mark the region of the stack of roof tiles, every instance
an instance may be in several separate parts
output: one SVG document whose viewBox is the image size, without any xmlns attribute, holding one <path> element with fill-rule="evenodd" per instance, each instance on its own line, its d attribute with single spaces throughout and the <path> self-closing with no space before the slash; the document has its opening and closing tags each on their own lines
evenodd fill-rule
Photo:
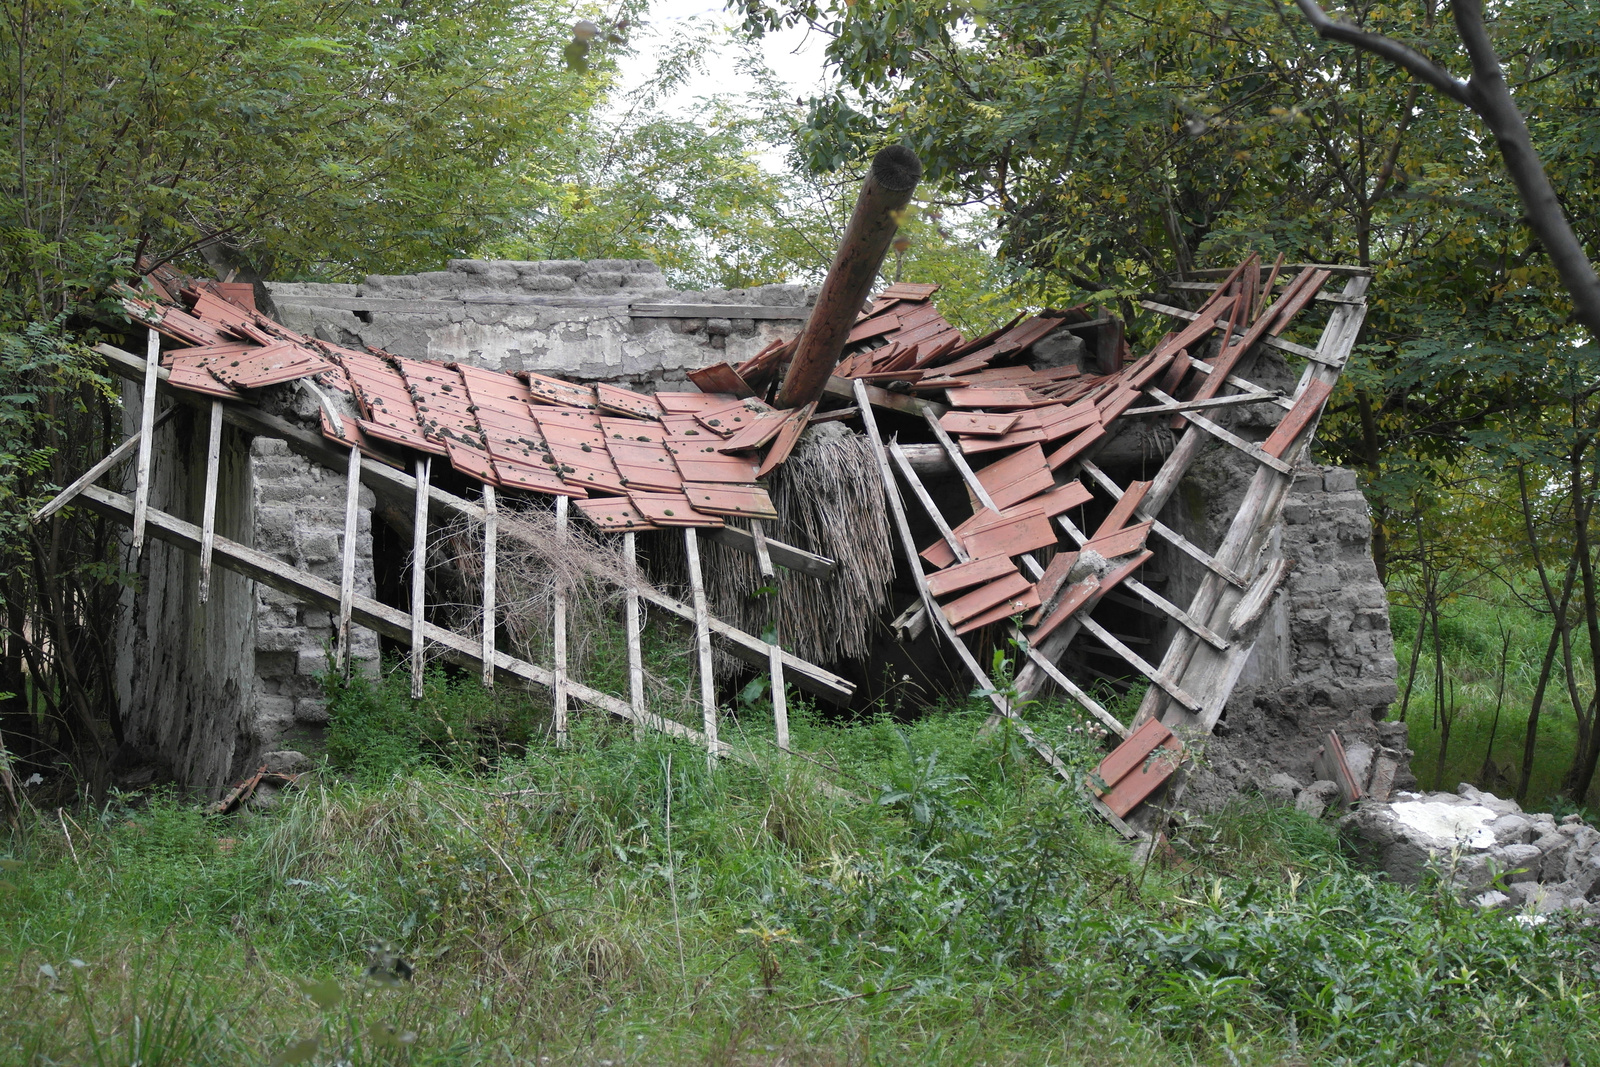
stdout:
<svg viewBox="0 0 1600 1067">
<path fill-rule="evenodd" d="M 324 404 L 321 419 L 324 436 L 392 463 L 394 445 L 447 458 L 465 476 L 500 488 L 572 497 L 578 510 L 603 530 L 722 526 L 729 516 L 777 518 L 761 478 L 787 457 L 815 412 L 815 403 L 792 411 L 776 410 L 759 398 L 773 390 L 795 342 L 777 342 L 739 366 L 720 364 L 690 374 L 702 391 L 644 394 L 610 384 L 578 384 L 535 373 L 508 373 L 347 348 L 285 328 L 237 299 L 239 287 L 191 280 L 169 271 L 149 275 L 155 298 L 127 290 L 122 299 L 130 314 L 184 345 L 161 354 L 172 386 L 221 398 L 242 398 L 248 390 L 301 379 L 343 395 L 348 418 Z M 1328 277 L 1325 272 L 1306 271 L 1269 307 L 1254 294 L 1213 295 L 1190 328 L 1162 340 L 1147 356 L 1107 374 L 1083 373 L 1076 367 L 1037 371 L 1019 363 L 1032 345 L 1057 329 L 1089 323 L 1082 309 L 1019 317 L 1001 329 L 968 341 L 929 302 L 937 286 L 899 283 L 883 291 L 855 326 L 836 374 L 940 399 L 950 406 L 939 422 L 973 464 L 999 510 L 981 509 L 955 529 L 970 558 L 959 564 L 943 539 L 921 553 L 936 573 L 929 581 L 960 633 L 1028 611 L 1036 642 L 1146 559 L 1144 543 L 1150 524 L 1129 522 L 1148 484 L 1134 483 L 1079 551 L 1060 552 L 1039 581 L 1024 579 L 1012 559 L 1058 542 L 1051 520 L 1093 497 L 1079 480 L 1057 481 L 1058 473 L 1107 435 L 1109 427 L 1150 387 L 1187 399 L 1211 396 L 1243 353 L 1264 335 L 1280 333 Z M 1187 352 L 1222 322 L 1230 323 L 1230 341 L 1202 375 Z M 1081 553 L 1123 562 L 1101 577 L 1067 586 L 1064 580 Z M 1264 446 L 1269 453 L 1290 443 L 1280 432 Z M 1118 331 L 1112 351 L 1127 353 Z"/>
<path fill-rule="evenodd" d="M 1194 401 L 1213 397 L 1247 352 L 1265 337 L 1277 337 L 1311 301 L 1331 273 L 1313 268 L 1302 271 L 1272 300 L 1274 277 L 1262 285 L 1253 258 L 1220 283 L 1187 328 L 1165 336 L 1144 357 L 1104 374 L 1085 373 L 1075 366 L 1043 371 L 1017 364 L 1031 346 L 1057 329 L 1087 324 L 1091 317 L 1082 308 L 1021 318 L 988 335 L 967 343 L 926 303 L 933 287 L 894 286 L 880 297 L 850 335 L 853 342 L 881 341 L 844 359 L 837 373 L 940 398 L 950 407 L 939 420 L 999 509 L 980 507 L 953 531 L 969 558 L 961 563 L 943 536 L 920 553 L 931 570 L 927 584 L 958 633 L 965 633 L 1026 613 L 1027 637 L 1036 646 L 1085 606 L 1090 608 L 1152 556 L 1145 546 L 1153 523 L 1132 521 L 1152 482 L 1129 484 L 1083 544 L 1064 546 L 1035 581 L 1023 575 L 1015 559 L 1059 544 L 1055 518 L 1094 499 L 1091 490 L 1070 475 L 1073 461 L 1087 457 L 1143 394 Z M 1320 410 L 1330 390 L 1315 385 L 1304 393 L 1260 449 L 1278 459 Z M 1189 354 L 1222 325 L 1228 328 L 1217 354 L 1204 363 Z M 1128 354 L 1118 331 L 1110 341 L 1120 365 Z M 1090 558 L 1093 573 L 1069 584 L 1068 577 Z M 1168 415 L 1176 429 L 1186 420 L 1183 415 Z"/>
</svg>

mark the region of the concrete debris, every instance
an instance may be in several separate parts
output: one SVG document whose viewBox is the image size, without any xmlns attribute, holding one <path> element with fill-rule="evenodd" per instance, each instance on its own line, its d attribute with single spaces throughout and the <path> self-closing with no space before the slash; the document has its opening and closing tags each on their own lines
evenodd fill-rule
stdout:
<svg viewBox="0 0 1600 1067">
<path fill-rule="evenodd" d="M 1600 833 L 1573 815 L 1559 822 L 1549 813 L 1526 813 L 1515 803 L 1462 783 L 1455 793 L 1400 793 L 1390 802 L 1367 801 L 1339 821 L 1341 836 L 1362 860 L 1402 884 L 1420 884 L 1429 870 L 1436 870 L 1479 905 L 1543 916 L 1569 908 L 1600 918 Z"/>
</svg>

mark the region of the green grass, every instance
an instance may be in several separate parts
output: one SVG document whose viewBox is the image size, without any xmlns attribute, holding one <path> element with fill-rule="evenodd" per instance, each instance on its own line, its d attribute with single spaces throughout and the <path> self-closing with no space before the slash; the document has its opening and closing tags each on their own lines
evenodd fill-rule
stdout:
<svg viewBox="0 0 1600 1067">
<path fill-rule="evenodd" d="M 1431 632 L 1423 634 L 1424 645 L 1406 715 L 1415 756 L 1412 766 L 1423 788 L 1451 790 L 1463 780 L 1505 797 L 1514 794 L 1520 777 L 1525 730 L 1551 624 L 1493 585 L 1448 602 L 1441 614 L 1440 641 L 1444 654 L 1444 707 L 1456 709 L 1441 774 L 1438 758 L 1443 732 L 1435 712 L 1434 649 Z M 1536 758 L 1527 794 L 1529 808 L 1567 812 L 1577 807 L 1559 794 L 1576 746 L 1576 722 L 1558 663 L 1541 711 Z M 1399 603 L 1391 608 L 1402 695 L 1418 624 L 1418 612 Z M 1584 667 L 1588 643 L 1581 633 L 1575 634 L 1580 691 L 1586 698 L 1593 688 L 1591 672 Z M 1506 648 L 1504 698 L 1500 698 L 1501 649 Z M 1497 730 L 1494 725 L 1496 702 L 1502 703 Z M 1390 717 L 1401 715 L 1401 703 L 1396 703 Z M 1493 765 L 1485 775 L 1486 755 Z"/>
<path fill-rule="evenodd" d="M 1177 865 L 1143 867 L 1008 733 L 980 734 L 982 708 L 958 706 L 901 726 L 884 718 L 841 726 L 798 707 L 793 737 L 805 756 L 707 768 L 704 753 L 583 713 L 565 749 L 544 742 L 537 709 L 435 679 L 415 710 L 392 681 L 355 690 L 335 708 L 336 761 L 269 810 L 221 818 L 165 794 L 74 813 L 29 813 L 0 874 L 0 1064 L 955 1064 L 1600 1063 L 1595 946 L 1584 932 L 1555 923 L 1531 928 L 1458 905 L 1446 892 L 1389 886 L 1347 866 L 1329 829 L 1292 811 L 1243 806 L 1179 833 Z M 1080 767 L 1096 759 L 1096 736 L 1067 709 L 1042 708 L 1029 718 Z M 363 977 L 376 945 L 414 963 L 413 980 L 390 986 Z M 760 707 L 725 728 L 762 753 Z M 857 796 L 834 799 L 817 786 L 824 776 Z"/>
</svg>

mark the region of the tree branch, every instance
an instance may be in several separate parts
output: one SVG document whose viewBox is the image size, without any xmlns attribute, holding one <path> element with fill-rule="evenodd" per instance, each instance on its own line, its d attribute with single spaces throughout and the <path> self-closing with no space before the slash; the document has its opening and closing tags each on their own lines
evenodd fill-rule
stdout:
<svg viewBox="0 0 1600 1067">
<path fill-rule="evenodd" d="M 1414 50 L 1390 38 L 1363 30 L 1349 22 L 1330 18 L 1314 0 L 1294 0 L 1320 37 L 1348 44 L 1390 61 L 1439 91 L 1465 105 L 1473 106 L 1468 84 L 1457 78 L 1446 69 Z"/>
<path fill-rule="evenodd" d="M 1573 318 L 1589 330 L 1592 336 L 1600 339 L 1600 281 L 1580 239 L 1574 233 L 1534 147 L 1525 119 L 1513 99 L 1483 19 L 1482 0 L 1454 0 L 1451 7 L 1457 30 L 1474 69 L 1470 81 L 1464 83 L 1439 65 L 1399 42 L 1329 17 L 1314 0 L 1294 0 L 1320 37 L 1346 43 L 1388 60 L 1476 113 L 1494 136 L 1509 175 L 1518 191 L 1528 224 L 1548 254 L 1574 304 Z"/>
</svg>

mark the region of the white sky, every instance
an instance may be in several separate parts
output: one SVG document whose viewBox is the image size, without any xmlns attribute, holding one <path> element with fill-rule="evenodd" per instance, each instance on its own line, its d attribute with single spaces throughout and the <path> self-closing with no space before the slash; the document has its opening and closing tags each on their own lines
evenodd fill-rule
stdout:
<svg viewBox="0 0 1600 1067">
<path fill-rule="evenodd" d="M 689 20 L 699 16 L 717 26 L 729 29 L 737 26 L 739 21 L 734 14 L 724 10 L 721 0 L 656 0 L 651 5 L 646 26 L 632 37 L 639 56 L 637 68 L 623 70 L 622 85 L 623 90 L 634 88 L 650 74 L 658 50 L 669 35 Z M 767 36 L 761 46 L 769 68 L 792 87 L 796 96 L 812 95 L 821 83 L 825 39 L 802 27 Z M 754 85 L 741 84 L 737 70 L 730 65 L 721 69 L 713 62 L 674 99 L 678 106 L 690 111 L 694 98 L 718 94 L 736 94 L 755 89 Z"/>
</svg>

